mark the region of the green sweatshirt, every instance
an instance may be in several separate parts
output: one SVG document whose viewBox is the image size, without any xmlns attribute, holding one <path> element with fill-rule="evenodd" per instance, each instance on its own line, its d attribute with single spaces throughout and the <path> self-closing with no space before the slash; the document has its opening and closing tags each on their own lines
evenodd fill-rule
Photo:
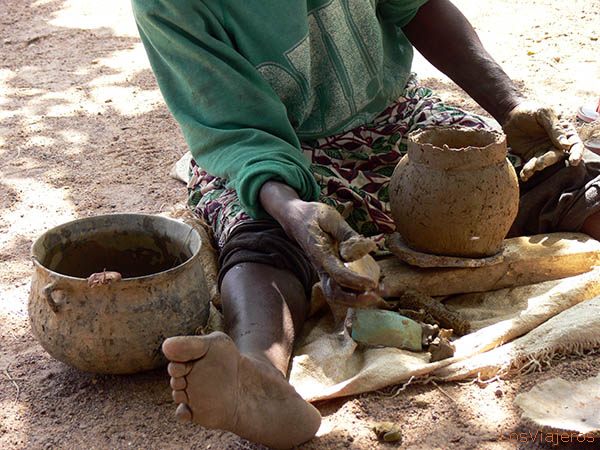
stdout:
<svg viewBox="0 0 600 450">
<path fill-rule="evenodd" d="M 199 165 L 210 173 L 228 180 L 228 186 L 236 190 L 244 208 L 253 217 L 264 216 L 258 197 L 262 184 L 269 180 L 281 181 L 294 188 L 304 200 L 318 199 L 319 188 L 300 149 L 300 141 L 335 134 L 369 122 L 401 94 L 408 78 L 412 59 L 412 47 L 401 30 L 426 0 L 133 0 L 135 18 L 159 86 L 169 108 L 181 127 L 192 154 Z"/>
</svg>

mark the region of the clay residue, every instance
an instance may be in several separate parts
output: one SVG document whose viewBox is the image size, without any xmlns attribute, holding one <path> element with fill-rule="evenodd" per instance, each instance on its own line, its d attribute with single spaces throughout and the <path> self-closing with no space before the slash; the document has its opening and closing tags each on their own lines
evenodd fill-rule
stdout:
<svg viewBox="0 0 600 450">
<path fill-rule="evenodd" d="M 357 236 L 349 239 L 341 243 L 340 248 L 340 254 L 343 260 L 349 262 L 359 259 L 364 255 L 372 252 L 376 250 L 376 245 L 373 241 L 366 239 L 362 237 Z"/>
<path fill-rule="evenodd" d="M 94 287 L 102 285 L 107 285 L 118 281 L 122 279 L 122 275 L 118 272 L 113 271 L 109 271 L 104 270 L 104 271 L 99 273 L 95 273 L 91 275 L 87 278 L 88 286 L 90 287 Z"/>
<path fill-rule="evenodd" d="M 430 315 L 443 329 L 452 329 L 454 333 L 460 336 L 468 334 L 471 328 L 470 323 L 462 318 L 457 313 L 450 310 L 439 300 L 414 290 L 407 290 L 397 298 L 396 308 L 409 308 L 417 311 L 421 310 Z"/>
</svg>

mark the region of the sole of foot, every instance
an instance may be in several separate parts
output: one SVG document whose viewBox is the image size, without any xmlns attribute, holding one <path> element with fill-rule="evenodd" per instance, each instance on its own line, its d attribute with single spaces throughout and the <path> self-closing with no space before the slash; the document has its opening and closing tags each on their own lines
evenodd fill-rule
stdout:
<svg viewBox="0 0 600 450">
<path fill-rule="evenodd" d="M 232 340 L 224 333 L 216 332 L 206 336 L 184 336 L 169 338 L 163 344 L 163 353 L 171 361 L 168 367 L 173 399 L 178 405 L 176 415 L 180 420 L 194 422 L 207 428 L 227 430 L 251 441 L 275 448 L 290 448 L 311 439 L 319 429 L 321 418 L 319 411 L 301 398 L 279 371 L 269 364 L 241 354 Z"/>
</svg>

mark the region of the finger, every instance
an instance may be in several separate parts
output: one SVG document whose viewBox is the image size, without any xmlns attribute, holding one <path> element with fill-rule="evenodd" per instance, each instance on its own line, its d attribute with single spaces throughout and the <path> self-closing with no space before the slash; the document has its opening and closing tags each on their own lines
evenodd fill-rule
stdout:
<svg viewBox="0 0 600 450">
<path fill-rule="evenodd" d="M 316 224 L 314 227 L 308 226 L 313 229 L 309 233 L 310 241 L 305 243 L 303 247 L 317 270 L 326 272 L 340 284 L 346 287 L 357 290 L 364 290 L 368 289 L 373 285 L 374 281 L 367 276 L 357 273 L 346 267 L 344 263 L 339 257 L 336 244 L 330 235 L 322 231 Z"/>
<path fill-rule="evenodd" d="M 374 292 L 361 292 L 351 291 L 341 288 L 335 281 L 328 277 L 325 277 L 322 282 L 323 292 L 329 301 L 336 304 L 347 306 L 365 308 L 376 306 L 383 307 L 388 307 L 387 303 L 378 295 Z"/>
<path fill-rule="evenodd" d="M 333 254 L 328 254 L 323 257 L 322 269 L 330 275 L 332 279 L 342 286 L 348 288 L 358 291 L 363 291 L 375 289 L 379 285 L 377 281 L 367 275 L 360 274 L 346 267 L 342 261 Z"/>
<path fill-rule="evenodd" d="M 307 242 L 304 246 L 316 267 L 325 271 L 341 285 L 353 289 L 362 291 L 372 288 L 375 281 L 366 276 L 354 272 L 346 267 L 340 256 L 339 243 L 351 240 L 350 244 L 343 250 L 351 256 L 355 257 L 372 248 L 372 244 L 362 244 L 363 238 L 350 227 L 336 210 L 326 207 L 321 210 L 317 218 L 317 223 L 313 225 L 308 225 L 310 229 L 309 234 L 311 242 Z"/>
<path fill-rule="evenodd" d="M 520 179 L 525 182 L 528 181 L 535 172 L 535 166 L 537 162 L 537 157 L 532 157 L 534 158 L 529 159 L 525 165 L 523 167 L 519 175 Z"/>
<path fill-rule="evenodd" d="M 571 143 L 570 145 L 569 139 L 567 135 L 563 134 L 564 135 L 559 136 L 558 141 L 560 144 L 560 148 L 566 150 L 570 149 Z"/>
<path fill-rule="evenodd" d="M 564 129 L 563 136 L 559 139 L 564 149 L 571 153 L 573 149 L 573 146 L 579 145 L 583 145 L 582 141 L 577 131 L 572 124 L 566 122 L 562 125 Z M 579 156 L 579 149 L 575 149 L 576 156 L 575 159 Z"/>
<path fill-rule="evenodd" d="M 577 131 L 572 124 L 568 123 L 563 123 L 564 131 L 564 137 L 560 140 L 563 144 L 564 148 L 568 148 L 569 158 L 569 165 L 574 166 L 578 165 L 583 158 L 583 154 L 585 147 Z"/>
<path fill-rule="evenodd" d="M 564 128 L 553 110 L 549 108 L 539 108 L 536 114 L 536 118 L 538 122 L 544 129 L 555 147 L 559 149 L 569 150 L 568 144 L 566 144 L 564 140 L 566 137 Z"/>
<path fill-rule="evenodd" d="M 389 288 L 385 278 L 382 278 L 377 289 L 374 292 L 378 295 L 383 298 L 392 297 L 393 295 L 393 290 Z"/>
<path fill-rule="evenodd" d="M 564 159 L 565 155 L 563 151 L 558 149 L 552 149 L 540 156 L 531 158 L 524 166 L 520 174 L 520 178 L 524 181 L 527 181 L 534 173 L 542 170 Z"/>
<path fill-rule="evenodd" d="M 360 236 L 356 231 L 352 229 L 349 225 L 337 211 L 329 206 L 321 210 L 318 219 L 318 223 L 321 229 L 332 236 L 334 240 L 340 243 Z"/>
<path fill-rule="evenodd" d="M 340 305 L 349 306 L 353 306 L 356 302 L 356 293 L 341 290 L 337 284 L 329 277 L 322 279 L 323 292 L 329 303 L 334 303 Z"/>
<path fill-rule="evenodd" d="M 552 149 L 544 154 L 538 157 L 535 166 L 535 171 L 540 171 L 557 163 L 564 160 L 566 156 L 564 152 L 558 149 Z"/>
<path fill-rule="evenodd" d="M 370 291 L 359 294 L 357 297 L 357 305 L 363 308 L 369 308 L 376 307 L 382 309 L 390 309 L 391 305 L 384 300 L 380 295 L 373 291 Z"/>
<path fill-rule="evenodd" d="M 321 229 L 332 236 L 335 241 L 339 243 L 341 257 L 345 261 L 353 261 L 361 258 L 376 249 L 376 244 L 370 240 L 362 236 L 350 227 L 350 226 L 341 216 L 338 212 L 329 208 L 319 216 L 318 222 Z"/>
<path fill-rule="evenodd" d="M 571 147 L 569 153 L 569 166 L 576 166 L 580 163 L 583 158 L 583 155 L 585 147 L 578 135 L 577 140 Z"/>
</svg>

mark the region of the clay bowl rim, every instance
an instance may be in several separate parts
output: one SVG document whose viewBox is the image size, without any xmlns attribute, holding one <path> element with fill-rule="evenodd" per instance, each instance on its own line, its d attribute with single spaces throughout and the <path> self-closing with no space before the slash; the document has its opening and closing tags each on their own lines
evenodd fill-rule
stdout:
<svg viewBox="0 0 600 450">
<path fill-rule="evenodd" d="M 136 277 L 123 278 L 116 283 L 111 283 L 103 286 L 108 287 L 118 285 L 125 283 L 138 283 L 141 281 L 161 281 L 162 278 L 171 276 L 181 271 L 187 266 L 199 259 L 201 250 L 204 243 L 199 232 L 190 224 L 180 220 L 155 214 L 133 213 L 111 213 L 91 216 L 72 220 L 53 227 L 38 236 L 31 246 L 30 255 L 34 265 L 38 268 L 47 272 L 50 276 L 67 281 L 84 284 L 88 288 L 88 283 L 87 278 L 82 278 L 57 272 L 47 267 L 39 261 L 34 252 L 36 245 L 40 244 L 43 237 L 50 233 L 62 228 L 83 222 L 114 217 L 138 217 L 163 220 L 173 222 L 188 227 L 191 234 L 196 234 L 199 244 L 197 250 L 193 252 L 191 256 L 180 264 L 166 270 L 154 273 Z M 101 285 L 93 288 L 98 289 Z"/>
<path fill-rule="evenodd" d="M 491 165 L 504 163 L 508 155 L 506 135 L 498 130 L 492 129 L 473 129 L 466 126 L 429 126 L 413 131 L 408 135 L 407 150 L 407 155 L 414 164 L 424 164 L 432 169 L 461 171 L 477 170 Z M 461 136 L 476 135 L 485 136 L 484 140 L 490 141 L 479 146 L 474 142 L 464 145 L 449 145 L 445 142 L 420 141 L 434 132 L 449 136 Z"/>
<path fill-rule="evenodd" d="M 407 142 L 415 144 L 419 146 L 426 146 L 443 152 L 454 151 L 470 152 L 471 151 L 489 151 L 490 147 L 503 146 L 506 142 L 506 136 L 502 131 L 494 129 L 476 129 L 469 127 L 458 125 L 443 126 L 435 125 L 430 125 L 410 132 L 407 138 Z M 478 145 L 468 144 L 463 146 L 447 145 L 445 142 L 441 143 L 434 143 L 430 141 L 420 142 L 421 138 L 435 132 L 448 135 L 470 135 L 474 135 L 478 134 L 487 138 L 494 138 L 488 142 Z"/>
</svg>

